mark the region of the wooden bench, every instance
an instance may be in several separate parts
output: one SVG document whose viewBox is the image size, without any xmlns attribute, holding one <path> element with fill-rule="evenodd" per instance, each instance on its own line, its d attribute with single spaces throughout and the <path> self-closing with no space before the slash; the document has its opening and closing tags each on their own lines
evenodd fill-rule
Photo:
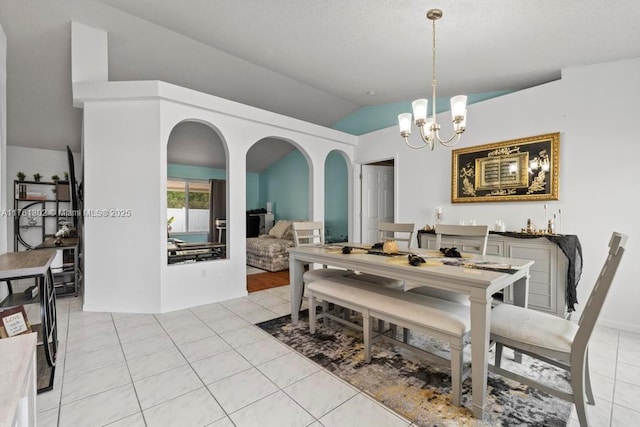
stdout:
<svg viewBox="0 0 640 427">
<path fill-rule="evenodd" d="M 310 333 L 315 334 L 317 318 L 331 319 L 363 331 L 366 363 L 371 361 L 371 349 L 373 329 L 371 318 L 387 321 L 392 324 L 420 332 L 450 343 L 451 359 L 446 359 L 385 335 L 379 335 L 387 339 L 391 338 L 396 345 L 415 351 L 432 361 L 451 366 L 452 392 L 452 404 L 460 406 L 462 381 L 470 372 L 463 370 L 463 361 L 462 350 L 470 333 L 470 314 L 468 306 L 456 303 L 385 287 L 346 277 L 332 277 L 311 282 L 307 287 L 309 295 L 309 317 Z M 327 312 L 327 302 L 362 313 L 363 327 Z M 323 312 L 316 314 L 318 300 L 323 300 Z"/>
</svg>

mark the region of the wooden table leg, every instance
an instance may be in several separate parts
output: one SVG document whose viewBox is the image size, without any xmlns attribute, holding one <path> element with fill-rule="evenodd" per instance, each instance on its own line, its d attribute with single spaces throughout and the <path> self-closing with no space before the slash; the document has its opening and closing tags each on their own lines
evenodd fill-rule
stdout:
<svg viewBox="0 0 640 427">
<path fill-rule="evenodd" d="M 478 289 L 473 291 L 470 297 L 471 323 L 472 376 L 472 411 L 475 418 L 482 420 L 485 414 L 488 367 L 488 359 L 490 324 L 490 314 L 492 297 L 483 290 Z"/>
<path fill-rule="evenodd" d="M 289 259 L 290 267 L 289 266 L 290 275 L 291 308 L 291 314 L 292 324 L 297 324 L 298 320 L 302 297 L 302 286 L 303 280 L 302 280 L 304 268 L 304 263 L 295 259 L 290 255 L 290 261 Z"/>
</svg>

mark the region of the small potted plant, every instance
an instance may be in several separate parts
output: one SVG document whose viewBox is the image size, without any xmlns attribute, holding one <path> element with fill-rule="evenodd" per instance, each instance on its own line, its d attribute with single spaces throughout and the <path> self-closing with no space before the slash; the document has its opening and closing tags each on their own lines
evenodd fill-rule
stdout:
<svg viewBox="0 0 640 427">
<path fill-rule="evenodd" d="M 41 174 L 37 173 L 33 175 L 34 181 L 36 182 L 40 182 L 41 176 L 42 178 Z"/>
<path fill-rule="evenodd" d="M 52 181 L 55 183 L 57 183 L 60 179 L 58 175 L 55 174 L 51 176 Z"/>
<path fill-rule="evenodd" d="M 21 171 L 16 174 L 18 175 L 16 175 L 19 181 L 24 181 L 26 177 L 26 175 L 22 172 Z"/>
<path fill-rule="evenodd" d="M 64 172 L 64 180 L 67 181 L 69 180 L 69 174 L 68 172 Z"/>
</svg>

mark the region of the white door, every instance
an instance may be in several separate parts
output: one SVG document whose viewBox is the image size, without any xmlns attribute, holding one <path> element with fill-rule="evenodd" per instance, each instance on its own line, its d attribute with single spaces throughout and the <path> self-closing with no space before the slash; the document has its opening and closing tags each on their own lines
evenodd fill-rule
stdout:
<svg viewBox="0 0 640 427">
<path fill-rule="evenodd" d="M 378 222 L 394 222 L 394 166 L 362 165 L 362 192 L 362 243 L 375 243 L 379 241 L 378 232 Z"/>
</svg>

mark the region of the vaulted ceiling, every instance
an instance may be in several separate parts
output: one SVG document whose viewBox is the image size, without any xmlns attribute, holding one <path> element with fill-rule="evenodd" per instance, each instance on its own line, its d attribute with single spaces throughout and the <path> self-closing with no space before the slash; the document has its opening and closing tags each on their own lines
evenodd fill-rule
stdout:
<svg viewBox="0 0 640 427">
<path fill-rule="evenodd" d="M 431 63 L 431 23 L 425 19 L 426 9 L 441 8 L 445 15 L 437 24 L 438 96 L 520 90 L 559 78 L 563 68 L 636 57 L 640 56 L 640 2 L 633 0 L 616 1 L 594 0 L 445 0 L 428 2 L 413 0 L 382 1 L 362 0 L 188 0 L 174 1 L 140 0 L 0 0 L 0 22 L 7 36 L 8 144 L 59 150 L 69 144 L 75 152 L 80 150 L 81 111 L 72 107 L 70 77 L 70 20 L 74 20 L 109 32 L 109 80 L 162 80 L 328 127 L 362 107 L 430 97 Z"/>
</svg>

